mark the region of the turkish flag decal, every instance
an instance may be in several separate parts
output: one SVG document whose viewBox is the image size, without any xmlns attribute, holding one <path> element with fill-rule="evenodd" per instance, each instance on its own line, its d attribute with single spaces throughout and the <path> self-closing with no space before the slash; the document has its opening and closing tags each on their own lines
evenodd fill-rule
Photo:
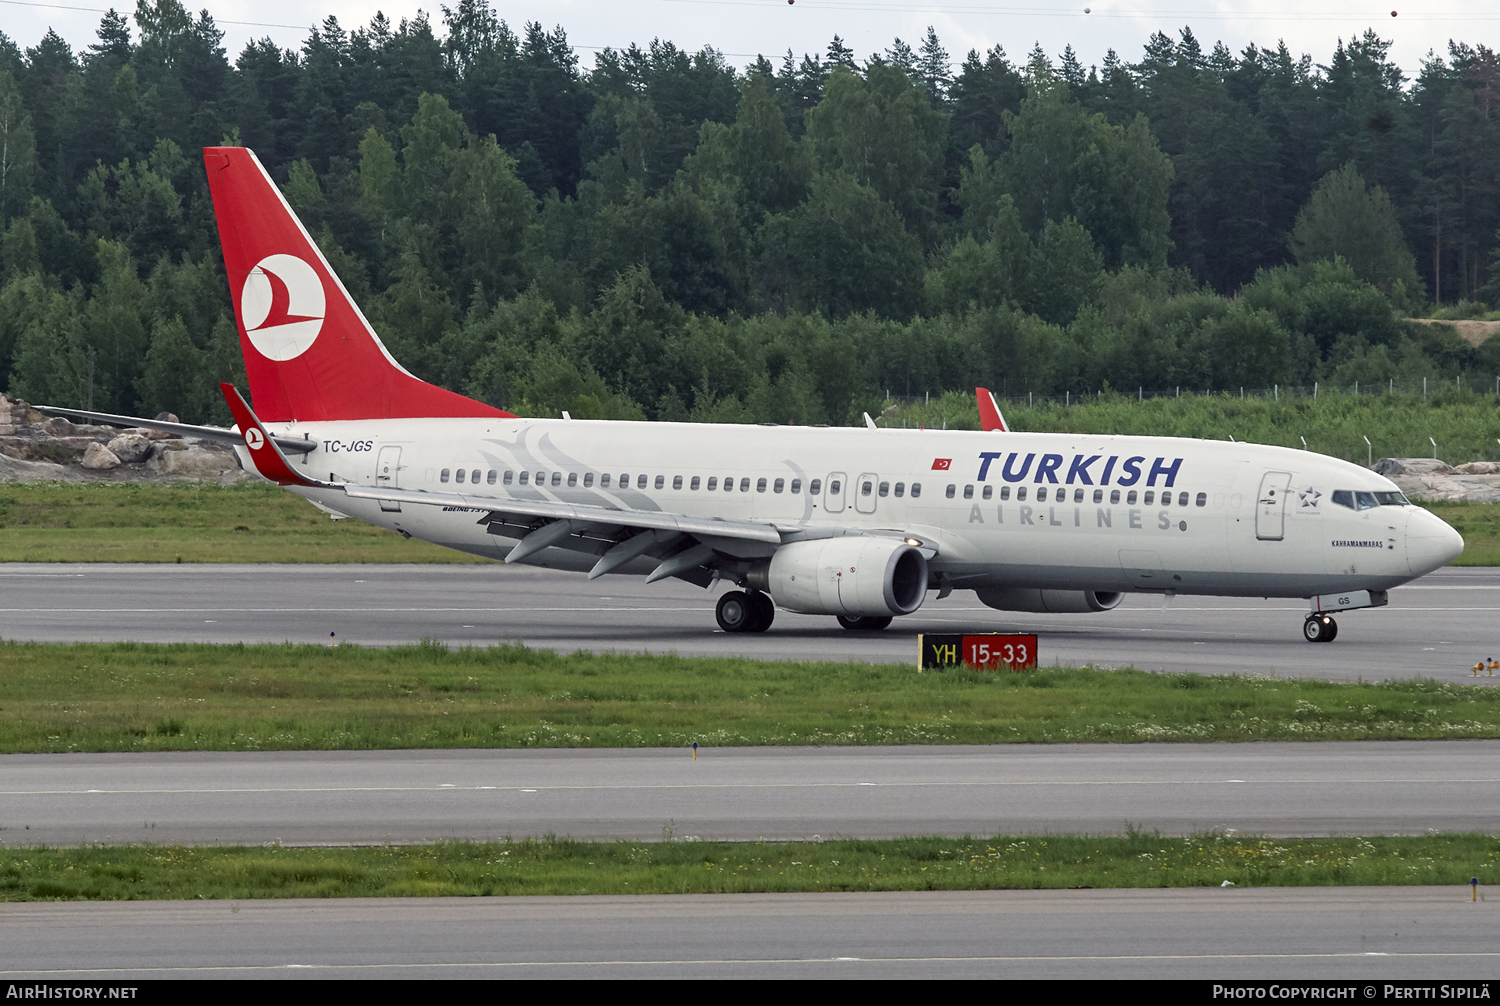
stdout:
<svg viewBox="0 0 1500 1006">
<path fill-rule="evenodd" d="M 934 459 L 931 470 L 938 471 L 946 471 L 950 469 L 952 459 Z"/>
</svg>

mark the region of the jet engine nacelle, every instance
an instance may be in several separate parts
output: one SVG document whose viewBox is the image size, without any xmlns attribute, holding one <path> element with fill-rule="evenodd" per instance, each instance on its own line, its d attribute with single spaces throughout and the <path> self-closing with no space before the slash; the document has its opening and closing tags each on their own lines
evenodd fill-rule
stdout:
<svg viewBox="0 0 1500 1006">
<path fill-rule="evenodd" d="M 983 588 L 975 591 L 982 604 L 999 610 L 1044 613 L 1079 613 L 1107 611 L 1117 607 L 1125 597 L 1122 592 L 1083 591 L 1019 588 Z"/>
<path fill-rule="evenodd" d="M 763 586 L 781 607 L 803 613 L 878 617 L 911 614 L 925 601 L 929 574 L 927 560 L 919 550 L 898 539 L 858 536 L 849 536 L 790 543 L 778 548 L 763 573 Z"/>
</svg>

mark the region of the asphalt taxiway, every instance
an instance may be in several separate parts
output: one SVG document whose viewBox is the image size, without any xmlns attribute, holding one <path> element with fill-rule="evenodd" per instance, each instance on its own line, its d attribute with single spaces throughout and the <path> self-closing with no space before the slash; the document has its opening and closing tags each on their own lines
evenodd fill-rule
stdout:
<svg viewBox="0 0 1500 1006">
<path fill-rule="evenodd" d="M 877 633 L 845 632 L 829 617 L 778 612 L 772 628 L 764 634 L 730 635 L 718 630 L 712 613 L 717 594 L 675 580 L 646 586 L 637 578 L 611 575 L 591 582 L 579 574 L 503 565 L 170 565 L 6 563 L 0 566 L 0 637 L 32 641 L 265 642 L 344 642 L 381 646 L 435 638 L 453 645 L 485 645 L 511 639 L 538 648 L 835 661 L 915 662 L 917 633 L 1009 630 L 1039 634 L 1042 664 L 1113 666 L 1208 673 L 1259 673 L 1342 680 L 1418 677 L 1473 683 L 1470 668 L 1480 658 L 1500 655 L 1500 570 L 1485 567 L 1445 568 L 1391 592 L 1389 606 L 1345 613 L 1335 642 L 1309 645 L 1300 638 L 1305 604 L 1295 600 L 1129 596 L 1117 610 L 1097 614 L 1043 615 L 997 612 L 979 604 L 970 590 L 928 600 L 918 612 Z"/>
<path fill-rule="evenodd" d="M 487 978 L 1098 978 L 1195 979 L 1216 982 L 1256 978 L 1349 980 L 1351 998 L 1382 998 L 1385 982 L 1423 980 L 1453 989 L 1461 982 L 1493 978 L 1500 960 L 1494 941 L 1497 906 L 1471 900 L 1467 888 L 1407 888 L 992 891 L 785 895 L 418 899 L 0 905 L 0 980 L 51 979 L 92 986 L 165 978 L 378 979 Z"/>
<path fill-rule="evenodd" d="M 373 844 L 559 836 L 578 838 L 773 840 L 942 834 L 1123 833 L 1128 826 L 1173 835 L 1222 830 L 1278 837 L 1500 830 L 1500 741 L 1304 742 L 702 749 L 696 760 L 686 749 L 592 749 L 6 755 L 0 763 L 0 845 L 155 844 Z"/>
</svg>

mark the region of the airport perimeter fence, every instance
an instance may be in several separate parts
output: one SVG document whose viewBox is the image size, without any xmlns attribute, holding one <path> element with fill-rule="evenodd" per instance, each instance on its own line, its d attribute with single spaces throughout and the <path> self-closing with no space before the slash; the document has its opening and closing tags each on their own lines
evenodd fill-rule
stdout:
<svg viewBox="0 0 1500 1006">
<path fill-rule="evenodd" d="M 1266 388 L 1196 389 L 1185 386 L 1153 389 L 1105 389 L 1082 393 L 1068 391 L 1055 395 L 995 393 L 1002 412 L 1013 421 L 1012 412 L 1044 414 L 1028 420 L 1039 430 L 1074 427 L 1055 410 L 1104 405 L 1105 413 L 1079 413 L 1083 428 L 1103 427 L 1094 431 L 1231 440 L 1305 449 L 1369 466 L 1379 457 L 1434 457 L 1455 465 L 1472 461 L 1500 461 L 1500 376 L 1479 385 L 1466 379 L 1367 382 L 1332 386 L 1319 382 L 1309 386 L 1275 385 Z M 948 429 L 952 420 L 974 429 L 973 390 L 927 395 L 888 395 L 875 423 L 881 427 Z M 1394 409 L 1341 408 L 1332 400 L 1341 399 L 1348 405 L 1355 396 L 1367 402 L 1378 396 L 1399 396 Z M 1185 408 L 1132 414 L 1131 403 L 1180 398 Z M 1300 406 L 1292 410 L 1245 410 L 1221 407 L 1252 400 Z M 1424 400 L 1442 408 L 1417 408 Z M 1331 407 L 1307 409 L 1314 401 Z"/>
<path fill-rule="evenodd" d="M 1203 397 L 1224 396 L 1241 399 L 1260 399 L 1270 401 L 1313 399 L 1332 394 L 1377 396 L 1396 393 L 1418 395 L 1426 398 L 1449 390 L 1460 391 L 1468 390 L 1476 394 L 1500 396 L 1500 374 L 1482 384 L 1460 377 L 1451 381 L 1438 379 L 1398 382 L 1393 380 L 1336 385 L 1316 381 L 1311 386 L 1275 385 L 1263 388 L 1236 387 L 1199 389 L 1183 385 L 1165 388 L 1144 389 L 1110 388 L 1080 392 L 1066 390 L 1061 394 L 1042 395 L 1029 392 L 1012 394 L 998 390 L 992 392 L 1002 409 L 1008 405 L 1032 408 L 1051 405 L 1078 406 L 1107 401 L 1161 399 L 1197 395 Z M 920 395 L 895 395 L 886 391 L 886 414 L 903 406 L 920 405 L 925 407 L 949 392 Z"/>
</svg>

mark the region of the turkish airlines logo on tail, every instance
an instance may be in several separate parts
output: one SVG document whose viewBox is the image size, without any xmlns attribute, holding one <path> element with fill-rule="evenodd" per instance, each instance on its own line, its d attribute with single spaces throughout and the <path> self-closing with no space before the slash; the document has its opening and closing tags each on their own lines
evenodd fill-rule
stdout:
<svg viewBox="0 0 1500 1006">
<path fill-rule="evenodd" d="M 241 317 L 251 342 L 263 356 L 280 362 L 292 359 L 309 349 L 321 330 L 326 310 L 325 292 L 318 274 L 305 260 L 291 254 L 274 254 L 263 259 L 249 272 L 241 296 Z"/>
<path fill-rule="evenodd" d="M 264 445 L 264 438 L 259 429 L 252 427 L 244 431 L 243 438 L 248 447 L 253 450 L 258 450 Z"/>
</svg>

